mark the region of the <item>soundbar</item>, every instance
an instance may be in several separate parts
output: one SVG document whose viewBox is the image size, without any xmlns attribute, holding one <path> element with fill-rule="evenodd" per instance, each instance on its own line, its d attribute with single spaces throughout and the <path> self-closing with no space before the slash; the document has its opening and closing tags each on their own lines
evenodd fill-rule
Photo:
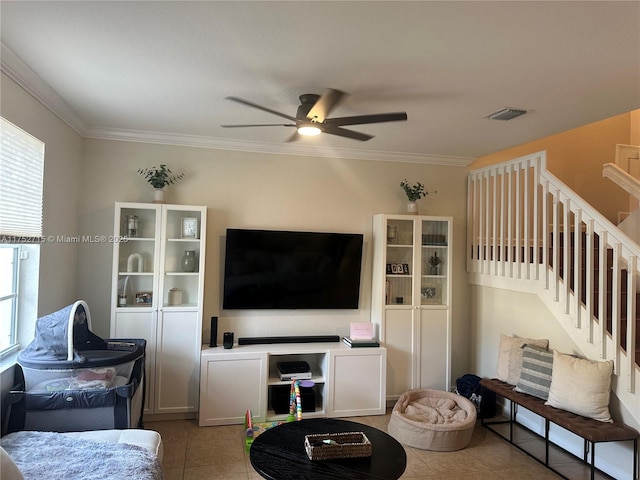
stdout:
<svg viewBox="0 0 640 480">
<path fill-rule="evenodd" d="M 272 344 L 287 343 L 305 343 L 328 342 L 339 342 L 341 338 L 337 335 L 306 335 L 304 336 L 284 336 L 262 337 L 244 337 L 238 338 L 238 345 Z"/>
</svg>

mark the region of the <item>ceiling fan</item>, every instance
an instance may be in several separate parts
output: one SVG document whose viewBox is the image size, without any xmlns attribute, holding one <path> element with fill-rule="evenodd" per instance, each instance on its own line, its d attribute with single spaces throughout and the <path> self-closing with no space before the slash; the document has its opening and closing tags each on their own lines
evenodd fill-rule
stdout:
<svg viewBox="0 0 640 480">
<path fill-rule="evenodd" d="M 332 118 L 327 118 L 337 105 L 348 95 L 340 90 L 328 89 L 322 95 L 312 94 L 299 95 L 300 103 L 295 117 L 282 113 L 234 96 L 226 97 L 228 99 L 287 119 L 294 123 L 281 124 L 256 124 L 234 125 L 220 125 L 225 128 L 276 126 L 295 127 L 296 131 L 287 141 L 295 141 L 299 135 L 311 136 L 325 133 L 363 141 L 373 138 L 373 136 L 343 128 L 343 126 L 398 121 L 407 121 L 407 112 L 385 113 Z"/>
</svg>

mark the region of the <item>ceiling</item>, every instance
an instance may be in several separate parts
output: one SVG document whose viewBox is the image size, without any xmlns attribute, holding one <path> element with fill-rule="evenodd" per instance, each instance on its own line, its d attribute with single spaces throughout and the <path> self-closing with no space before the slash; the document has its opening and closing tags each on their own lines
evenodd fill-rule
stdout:
<svg viewBox="0 0 640 480">
<path fill-rule="evenodd" d="M 34 94 L 83 136 L 281 153 L 439 163 L 466 164 L 473 158 L 640 108 L 640 1 L 539 1 L 451 1 L 190 1 L 1 1 L 0 8 L 3 71 Z M 224 129 L 220 124 L 249 123 L 284 123 L 282 118 L 224 99 L 233 95 L 294 116 L 301 93 L 322 93 L 327 86 L 350 94 L 331 117 L 407 111 L 408 121 L 348 127 L 375 136 L 365 143 L 328 134 L 287 143 L 292 129 L 277 127 Z M 504 107 L 526 109 L 528 114 L 509 121 L 488 120 L 485 116 Z"/>
</svg>

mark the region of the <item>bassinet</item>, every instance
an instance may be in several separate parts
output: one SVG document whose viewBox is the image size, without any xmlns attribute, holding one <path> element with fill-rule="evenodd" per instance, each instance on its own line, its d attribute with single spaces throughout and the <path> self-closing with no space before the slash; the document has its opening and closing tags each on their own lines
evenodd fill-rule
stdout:
<svg viewBox="0 0 640 480">
<path fill-rule="evenodd" d="M 85 301 L 80 300 L 62 309 L 40 318 L 36 322 L 35 338 L 18 356 L 18 366 L 16 370 L 16 386 L 9 394 L 10 411 L 7 417 L 8 423 L 4 431 L 31 430 L 56 431 L 61 432 L 90 430 L 134 428 L 142 426 L 142 410 L 144 402 L 144 365 L 146 341 L 142 339 L 110 339 L 104 340 L 92 332 L 89 308 Z"/>
</svg>

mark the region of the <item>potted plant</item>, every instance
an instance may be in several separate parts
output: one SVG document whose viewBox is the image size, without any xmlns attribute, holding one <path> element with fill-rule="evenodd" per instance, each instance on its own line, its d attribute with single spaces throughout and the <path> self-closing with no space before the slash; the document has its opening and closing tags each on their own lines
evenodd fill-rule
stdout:
<svg viewBox="0 0 640 480">
<path fill-rule="evenodd" d="M 407 208 L 408 213 L 413 213 L 417 214 L 417 207 L 415 202 L 429 193 L 424 189 L 424 185 L 418 181 L 415 185 L 410 185 L 405 178 L 400 184 L 404 191 L 406 195 L 409 202 Z"/>
<path fill-rule="evenodd" d="M 152 167 L 148 169 L 137 169 L 138 173 L 142 175 L 145 180 L 155 189 L 154 203 L 164 203 L 164 188 L 169 185 L 171 185 L 184 178 L 185 174 L 184 173 L 174 174 L 165 164 L 161 164 L 160 167 Z"/>
<path fill-rule="evenodd" d="M 442 262 L 441 256 L 440 258 L 437 253 L 436 251 L 432 256 L 430 256 L 428 260 L 429 264 L 429 274 L 433 275 L 437 275 L 439 272 L 439 267 Z"/>
</svg>

